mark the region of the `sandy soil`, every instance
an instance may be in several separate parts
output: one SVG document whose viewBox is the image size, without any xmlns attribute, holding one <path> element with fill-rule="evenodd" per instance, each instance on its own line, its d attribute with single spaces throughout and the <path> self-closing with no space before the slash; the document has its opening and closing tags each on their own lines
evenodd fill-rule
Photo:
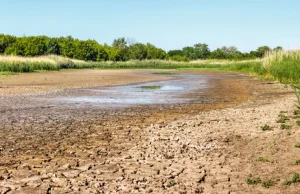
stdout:
<svg viewBox="0 0 300 194">
<path fill-rule="evenodd" d="M 294 164 L 300 157 L 300 149 L 293 146 L 300 141 L 300 127 L 295 125 L 295 119 L 291 118 L 286 123 L 294 126 L 289 130 L 282 130 L 277 122 L 280 111 L 287 111 L 286 115 L 292 116 L 295 108 L 295 97 L 290 89 L 280 84 L 260 81 L 241 75 L 200 72 L 216 76 L 209 82 L 213 88 L 201 93 L 187 94 L 195 96 L 197 100 L 189 104 L 136 106 L 113 109 L 101 109 L 91 106 L 84 107 L 50 106 L 39 101 L 32 103 L 32 95 L 10 95 L 14 94 L 29 94 L 56 89 L 124 84 L 154 80 L 169 79 L 169 77 L 152 75 L 147 71 L 84 71 L 30 74 L 1 78 L 0 139 L 0 193 L 299 193 L 299 182 L 288 186 L 283 185 L 284 181 L 291 178 L 294 172 L 300 173 L 300 167 Z M 248 185 L 246 180 L 251 175 L 265 181 L 271 181 L 275 184 L 269 188 L 259 185 Z M 26 86 L 31 86 L 36 75 L 42 76 L 51 75 L 47 78 L 52 84 L 47 85 L 40 78 L 34 87 L 22 89 Z M 55 81 L 63 79 L 65 73 L 73 75 L 62 85 Z M 259 128 L 266 124 L 273 126 L 273 131 L 263 131 Z M 269 162 L 256 161 L 258 157 L 267 157 Z M 99 75 L 105 77 L 106 82 L 99 82 Z"/>
</svg>

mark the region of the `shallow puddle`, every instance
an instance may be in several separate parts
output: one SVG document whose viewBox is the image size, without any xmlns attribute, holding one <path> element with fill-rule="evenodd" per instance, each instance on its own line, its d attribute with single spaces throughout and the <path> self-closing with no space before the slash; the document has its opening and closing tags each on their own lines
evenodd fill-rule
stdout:
<svg viewBox="0 0 300 194">
<path fill-rule="evenodd" d="M 176 103 L 187 102 L 193 98 L 186 95 L 189 93 L 198 90 L 201 92 L 201 90 L 208 87 L 208 81 L 211 77 L 207 75 L 199 75 L 183 74 L 177 76 L 170 80 L 165 81 L 151 82 L 146 83 L 142 84 L 135 84 L 131 85 L 110 87 L 87 89 L 83 89 L 78 96 L 73 96 L 60 98 L 58 99 L 68 103 L 86 103 L 103 104 L 112 106 L 117 105 L 117 106 L 129 104 L 163 104 Z"/>
</svg>

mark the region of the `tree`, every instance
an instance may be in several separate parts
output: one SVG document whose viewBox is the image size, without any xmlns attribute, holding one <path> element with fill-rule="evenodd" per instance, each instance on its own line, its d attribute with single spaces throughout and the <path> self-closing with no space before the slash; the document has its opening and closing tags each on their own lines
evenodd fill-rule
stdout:
<svg viewBox="0 0 300 194">
<path fill-rule="evenodd" d="M 283 47 L 279 46 L 276 47 L 272 50 L 275 51 L 282 51 L 283 49 Z"/>
<path fill-rule="evenodd" d="M 169 54 L 167 55 L 171 57 L 176 55 L 183 56 L 184 56 L 184 52 L 181 50 L 171 50 L 166 54 Z"/>
<path fill-rule="evenodd" d="M 194 47 L 185 47 L 182 49 L 184 56 L 186 56 L 189 60 L 193 60 L 197 58 L 197 56 L 196 56 Z"/>
<path fill-rule="evenodd" d="M 112 44 L 112 47 L 117 47 L 122 50 L 123 48 L 124 50 L 127 46 L 127 42 L 125 41 L 125 37 L 122 37 L 115 39 Z"/>
<path fill-rule="evenodd" d="M 16 37 L 15 36 L 0 34 L 0 53 L 4 53 L 6 48 L 11 45 L 16 41 Z"/>
<path fill-rule="evenodd" d="M 30 37 L 26 37 L 23 39 L 26 43 L 26 44 L 24 52 L 24 56 L 38 56 L 46 54 L 47 50 L 47 47 L 46 42 L 47 42 L 49 38 L 45 36 L 28 36 Z"/>
<path fill-rule="evenodd" d="M 47 54 L 51 54 L 60 55 L 60 47 L 58 41 L 59 40 L 55 38 L 51 38 L 48 43 L 47 46 Z"/>
<path fill-rule="evenodd" d="M 138 43 L 131 45 L 129 48 L 129 53 L 130 53 L 129 55 L 130 59 L 141 60 L 146 59 L 147 57 L 147 50 L 145 45 L 140 43 Z"/>
<path fill-rule="evenodd" d="M 98 43 L 94 40 L 80 41 L 82 40 L 76 40 L 75 43 L 75 49 L 76 47 L 74 54 L 74 58 L 87 61 L 96 61 L 98 56 Z"/>
<path fill-rule="evenodd" d="M 147 59 L 165 59 L 166 55 L 166 53 L 163 49 L 155 47 L 155 46 L 149 43 L 147 43 L 146 46 L 147 55 Z"/>
<path fill-rule="evenodd" d="M 224 49 L 217 48 L 217 49 L 212 52 L 211 53 L 210 58 L 215 59 L 225 59 L 226 58 L 226 54 L 224 50 Z"/>
<path fill-rule="evenodd" d="M 257 51 L 257 57 L 261 57 L 259 58 L 263 57 L 267 52 L 273 51 L 272 50 L 270 47 L 266 46 L 262 46 L 258 48 Z"/>
<path fill-rule="evenodd" d="M 67 57 L 72 58 L 74 57 L 75 49 L 76 49 L 74 43 L 75 40 L 74 39 L 72 36 L 68 36 L 66 37 L 61 37 L 57 40 L 59 40 L 60 51 L 61 55 Z"/>
<path fill-rule="evenodd" d="M 210 53 L 210 49 L 209 49 L 207 44 L 203 44 L 200 43 L 196 44 L 194 46 L 195 55 L 196 59 L 205 59 L 209 57 Z"/>
<path fill-rule="evenodd" d="M 97 61 L 105 61 L 109 60 L 109 56 L 104 46 L 100 45 L 98 47 Z"/>
<path fill-rule="evenodd" d="M 15 42 L 11 44 L 6 48 L 4 53 L 7 55 L 16 55 L 25 56 L 25 49 L 27 44 L 26 37 L 19 37 L 21 38 L 17 38 Z"/>
</svg>

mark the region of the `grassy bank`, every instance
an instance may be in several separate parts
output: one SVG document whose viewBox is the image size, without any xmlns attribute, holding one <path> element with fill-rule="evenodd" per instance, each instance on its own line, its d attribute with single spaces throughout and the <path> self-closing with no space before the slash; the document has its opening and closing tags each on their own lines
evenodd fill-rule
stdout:
<svg viewBox="0 0 300 194">
<path fill-rule="evenodd" d="M 264 57 L 263 64 L 264 67 L 269 74 L 277 80 L 281 82 L 299 82 L 300 78 L 300 50 L 293 50 L 289 51 L 281 51 L 269 53 Z"/>
<path fill-rule="evenodd" d="M 198 69 L 226 71 L 239 72 L 243 72 L 252 74 L 266 78 L 272 79 L 287 83 L 299 83 L 300 79 L 300 50 L 294 50 L 292 51 L 284 51 L 270 52 L 261 60 L 234 61 L 230 60 L 200 60 L 188 62 L 178 62 L 163 60 L 148 60 L 138 61 L 116 62 L 108 61 L 110 62 L 89 62 L 71 59 L 53 55 L 48 56 L 34 57 L 29 58 L 12 56 L 0 56 L 0 72 L 6 72 L 4 74 L 9 74 L 9 72 L 21 73 L 25 72 L 48 71 L 54 71 L 62 69 L 85 69 L 89 68 L 96 69 Z"/>
<path fill-rule="evenodd" d="M 18 73 L 39 71 L 42 70 L 46 70 L 51 71 L 63 69 L 82 69 L 86 68 L 109 69 L 167 69 L 190 68 L 199 68 L 220 69 L 224 66 L 229 65 L 236 63 L 235 61 L 225 60 L 201 60 L 190 62 L 179 62 L 163 60 L 149 60 L 137 61 L 115 62 L 110 61 L 106 62 L 89 62 L 71 59 L 53 55 L 48 55 L 50 56 L 32 57 L 4 56 L 0 56 L 0 72 L 18 72 Z M 239 63 L 249 63 L 249 61 L 242 61 Z"/>
<path fill-rule="evenodd" d="M 271 52 L 266 54 L 262 61 L 250 61 L 242 63 L 238 62 L 221 66 L 219 70 L 238 72 L 243 72 L 253 74 L 264 78 L 271 79 L 279 81 L 283 83 L 300 83 L 300 50 L 291 50 L 289 51 L 283 51 Z"/>
</svg>

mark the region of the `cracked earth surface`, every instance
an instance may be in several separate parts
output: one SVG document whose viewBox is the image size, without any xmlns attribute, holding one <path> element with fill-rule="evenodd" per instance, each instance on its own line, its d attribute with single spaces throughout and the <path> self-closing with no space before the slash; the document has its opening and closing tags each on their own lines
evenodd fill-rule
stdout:
<svg viewBox="0 0 300 194">
<path fill-rule="evenodd" d="M 209 82 L 210 88 L 187 94 L 195 99 L 189 103 L 99 108 L 90 104 L 79 104 L 67 105 L 63 103 L 53 103 L 43 99 L 63 93 L 73 93 L 82 88 L 128 84 L 170 79 L 169 77 L 150 75 L 151 70 L 129 71 L 88 71 L 84 70 L 35 74 L 44 79 L 35 80 L 32 74 L 1 78 L 0 99 L 1 111 L 0 126 L 0 193 L 299 193 L 299 183 L 288 186 L 283 185 L 284 180 L 291 178 L 294 172 L 299 172 L 299 167 L 293 163 L 300 157 L 300 149 L 295 148 L 294 144 L 300 141 L 300 131 L 293 119 L 286 121 L 294 127 L 289 131 L 280 129 L 280 124 L 276 122 L 280 111 L 286 111 L 290 116 L 295 108 L 295 97 L 290 89 L 280 84 L 261 81 L 242 75 L 210 72 L 184 72 L 189 73 L 211 75 Z M 250 174 L 275 183 L 268 189 L 258 185 L 248 185 L 246 181 Z M 275 130 L 265 132 L 259 128 L 267 123 Z M 257 157 L 267 157 L 270 161 L 265 163 L 256 161 Z M 63 79 L 65 83 L 61 84 L 57 81 Z"/>
</svg>

